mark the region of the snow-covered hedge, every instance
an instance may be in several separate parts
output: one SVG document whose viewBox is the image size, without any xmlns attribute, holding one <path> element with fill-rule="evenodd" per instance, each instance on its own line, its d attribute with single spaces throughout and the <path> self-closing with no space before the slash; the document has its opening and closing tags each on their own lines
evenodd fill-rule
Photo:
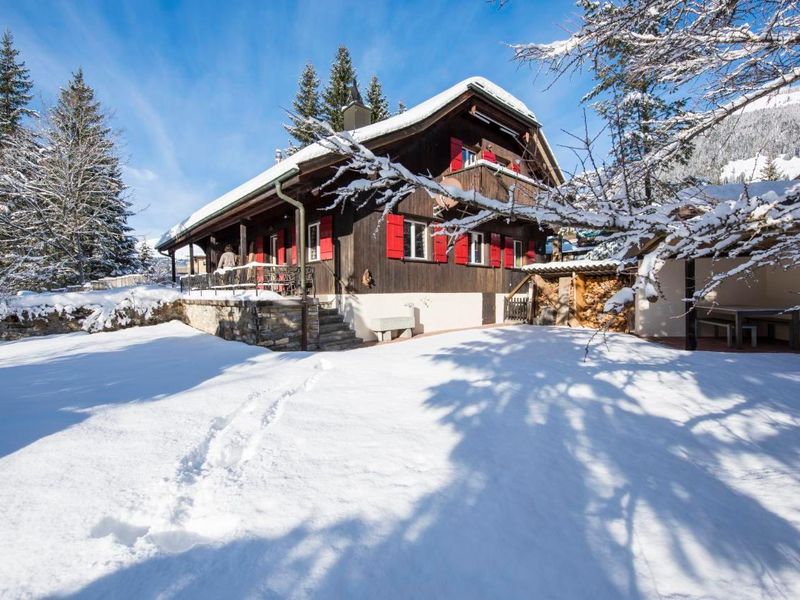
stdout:
<svg viewBox="0 0 800 600">
<path fill-rule="evenodd" d="M 0 321 L 15 317 L 21 322 L 30 322 L 41 319 L 48 319 L 55 315 L 79 321 L 80 329 L 90 332 L 126 327 L 134 320 L 138 322 L 152 319 L 156 310 L 179 299 L 181 294 L 175 289 L 156 286 L 136 286 L 109 290 L 54 293 L 41 293 L 21 292 L 15 296 L 0 299 Z"/>
</svg>

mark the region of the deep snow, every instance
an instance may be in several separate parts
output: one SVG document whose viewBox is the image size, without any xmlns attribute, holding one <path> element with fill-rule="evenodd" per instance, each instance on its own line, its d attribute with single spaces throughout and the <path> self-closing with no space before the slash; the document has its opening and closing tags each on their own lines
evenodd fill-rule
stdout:
<svg viewBox="0 0 800 600">
<path fill-rule="evenodd" d="M 588 331 L 535 327 L 511 327 L 457 332 L 340 353 L 274 353 L 201 334 L 179 323 L 105 333 L 67 335 L 0 343 L 0 596 L 122 597 L 523 598 L 800 598 L 800 359 L 797 355 L 686 353 L 616 334 L 582 361 Z"/>
</svg>

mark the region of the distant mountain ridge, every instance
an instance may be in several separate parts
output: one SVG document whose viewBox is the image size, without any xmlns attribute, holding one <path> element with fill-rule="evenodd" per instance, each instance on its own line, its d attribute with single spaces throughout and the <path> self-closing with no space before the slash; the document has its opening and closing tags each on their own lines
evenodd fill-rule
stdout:
<svg viewBox="0 0 800 600">
<path fill-rule="evenodd" d="M 713 184 L 758 181 L 768 160 L 772 159 L 782 178 L 791 179 L 800 177 L 800 87 L 792 87 L 766 98 L 759 99 L 726 120 L 707 134 L 696 141 L 693 154 L 687 165 L 677 165 L 671 170 L 676 177 L 694 176 Z"/>
</svg>

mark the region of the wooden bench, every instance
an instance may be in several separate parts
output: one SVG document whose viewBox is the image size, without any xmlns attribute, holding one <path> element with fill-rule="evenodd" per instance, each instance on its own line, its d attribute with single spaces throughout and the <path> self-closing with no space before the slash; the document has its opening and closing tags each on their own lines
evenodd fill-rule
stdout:
<svg viewBox="0 0 800 600">
<path fill-rule="evenodd" d="M 716 337 L 718 328 L 724 328 L 726 332 L 726 336 L 727 346 L 731 348 L 734 335 L 735 322 L 722 319 L 714 319 L 706 317 L 697 319 L 697 325 L 699 330 L 700 324 L 706 324 L 714 327 L 714 336 Z M 751 338 L 751 345 L 755 348 L 757 344 L 757 325 L 753 324 L 747 324 L 742 326 L 742 330 L 749 330 Z"/>
<path fill-rule="evenodd" d="M 391 333 L 394 331 L 402 330 L 398 337 L 409 338 L 413 337 L 413 330 L 415 326 L 415 319 L 413 307 L 411 308 L 409 315 L 405 316 L 381 317 L 371 319 L 370 324 L 370 329 L 376 333 L 379 341 L 386 341 L 391 340 Z"/>
</svg>

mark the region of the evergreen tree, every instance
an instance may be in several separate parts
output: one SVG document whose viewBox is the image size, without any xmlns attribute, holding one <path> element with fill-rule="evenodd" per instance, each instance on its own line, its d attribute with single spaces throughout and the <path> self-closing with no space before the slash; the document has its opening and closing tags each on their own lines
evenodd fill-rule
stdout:
<svg viewBox="0 0 800 600">
<path fill-rule="evenodd" d="M 130 272 L 135 266 L 136 260 L 135 240 L 127 223 L 131 206 L 124 196 L 125 188 L 122 180 L 120 164 L 108 118 L 79 70 L 61 92 L 57 103 L 50 113 L 50 123 L 46 133 L 47 143 L 42 156 L 40 172 L 42 195 L 48 197 L 61 213 L 58 224 L 59 246 L 62 251 L 61 261 L 70 278 L 82 283 L 88 279 Z"/>
<path fill-rule="evenodd" d="M 32 85 L 24 62 L 17 59 L 19 52 L 13 45 L 13 37 L 10 31 L 6 30 L 0 43 L 0 147 L 2 147 L 2 137 L 10 135 L 18 130 L 22 117 L 34 115 L 32 110 L 26 108 L 32 97 L 30 93 Z"/>
<path fill-rule="evenodd" d="M 152 249 L 145 239 L 140 243 L 138 258 L 139 267 L 143 273 L 150 274 L 154 272 L 155 266 L 155 256 Z"/>
<path fill-rule="evenodd" d="M 381 85 L 377 77 L 373 75 L 370 82 L 367 93 L 367 100 L 371 108 L 371 122 L 374 123 L 384 120 L 390 116 L 387 99 L 383 94 Z"/>
<path fill-rule="evenodd" d="M 313 142 L 315 138 L 313 128 L 306 123 L 304 119 L 313 118 L 318 120 L 321 116 L 321 105 L 319 95 L 319 87 L 320 83 L 313 65 L 309 62 L 305 66 L 299 82 L 298 92 L 293 102 L 293 114 L 291 118 L 293 124 L 285 127 L 292 137 L 303 147 Z"/>
<path fill-rule="evenodd" d="M 760 179 L 763 181 L 774 181 L 782 179 L 782 175 L 776 164 L 774 160 L 771 156 L 768 156 L 765 164 L 760 173 Z"/>
<path fill-rule="evenodd" d="M 335 131 L 343 131 L 343 109 L 348 100 L 350 87 L 356 78 L 356 74 L 349 51 L 345 46 L 339 46 L 336 58 L 331 67 L 329 82 L 323 93 L 323 103 L 322 114 Z"/>
<path fill-rule="evenodd" d="M 406 106 L 403 101 L 399 101 L 398 104 L 397 113 L 395 114 L 403 114 L 406 110 Z"/>
</svg>

